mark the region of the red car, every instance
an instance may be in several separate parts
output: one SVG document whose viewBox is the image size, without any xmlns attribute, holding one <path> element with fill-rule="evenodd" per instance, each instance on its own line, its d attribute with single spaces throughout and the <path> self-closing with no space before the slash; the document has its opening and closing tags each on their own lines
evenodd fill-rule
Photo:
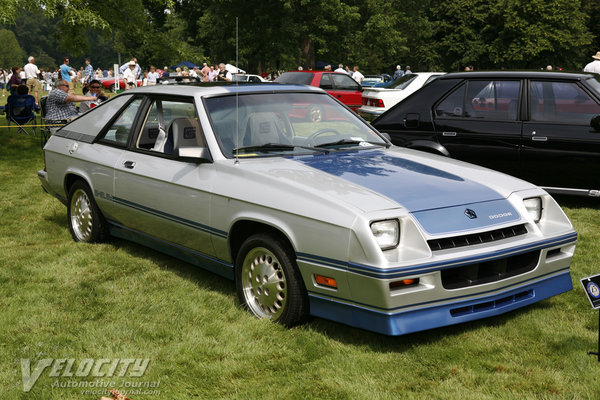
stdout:
<svg viewBox="0 0 600 400">
<path fill-rule="evenodd" d="M 105 89 L 112 90 L 115 83 L 115 79 L 113 78 L 104 78 L 106 79 L 101 79 L 101 83 Z M 125 88 L 125 84 L 123 78 L 119 78 L 119 83 L 120 89 L 124 90 Z M 138 79 L 136 83 L 138 87 L 142 86 L 142 80 Z"/>
<path fill-rule="evenodd" d="M 356 112 L 357 109 L 362 106 L 362 86 L 345 73 L 339 73 L 328 71 L 310 71 L 294 71 L 286 72 L 279 76 L 275 81 L 284 84 L 301 84 L 319 87 L 325 90 L 332 96 L 340 101 Z"/>
</svg>

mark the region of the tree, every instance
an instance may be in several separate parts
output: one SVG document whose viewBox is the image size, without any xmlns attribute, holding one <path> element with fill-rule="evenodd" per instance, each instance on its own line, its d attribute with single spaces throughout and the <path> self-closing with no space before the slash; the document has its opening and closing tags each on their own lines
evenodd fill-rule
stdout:
<svg viewBox="0 0 600 400">
<path fill-rule="evenodd" d="M 25 58 L 24 53 L 22 49 L 19 45 L 14 33 L 12 31 L 4 29 L 0 29 L 0 43 L 2 43 L 2 50 L 0 53 L 0 66 L 10 68 L 13 66 L 17 66 L 22 67 L 25 63 Z"/>
</svg>

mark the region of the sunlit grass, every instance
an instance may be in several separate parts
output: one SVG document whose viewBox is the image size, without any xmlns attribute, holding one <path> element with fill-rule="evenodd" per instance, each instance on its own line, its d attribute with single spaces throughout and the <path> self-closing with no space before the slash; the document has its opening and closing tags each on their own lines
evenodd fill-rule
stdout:
<svg viewBox="0 0 600 400">
<path fill-rule="evenodd" d="M 600 363 L 586 352 L 597 349 L 598 313 L 592 310 L 578 281 L 582 277 L 600 272 L 600 203 L 566 198 L 560 200 L 579 233 L 579 242 L 572 268 L 573 291 L 496 318 L 399 337 L 387 337 L 318 319 L 291 330 L 253 318 L 238 306 L 233 283 L 152 250 L 116 239 L 106 244 L 88 245 L 73 242 L 68 231 L 65 206 L 41 190 L 36 171 L 44 166 L 38 139 L 0 130 L 0 328 L 0 399 L 100 399 L 100 395 L 81 395 L 81 389 L 51 387 L 56 383 L 70 380 L 65 377 L 51 377 L 47 369 L 29 393 L 23 393 L 20 359 L 29 357 L 33 364 L 44 358 L 100 359 L 147 358 L 151 360 L 145 375 L 128 381 L 160 381 L 160 395 L 130 395 L 131 399 L 189 399 L 194 398 L 265 399 L 600 399 Z"/>
</svg>

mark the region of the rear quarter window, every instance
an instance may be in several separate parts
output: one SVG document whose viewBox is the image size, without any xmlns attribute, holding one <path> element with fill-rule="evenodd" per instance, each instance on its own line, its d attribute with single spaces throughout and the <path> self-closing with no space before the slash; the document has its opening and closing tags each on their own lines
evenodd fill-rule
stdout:
<svg viewBox="0 0 600 400">
<path fill-rule="evenodd" d="M 313 74 L 309 73 L 299 72 L 286 72 L 279 76 L 275 81 L 284 84 L 297 84 L 310 85 L 313 78 Z"/>
</svg>

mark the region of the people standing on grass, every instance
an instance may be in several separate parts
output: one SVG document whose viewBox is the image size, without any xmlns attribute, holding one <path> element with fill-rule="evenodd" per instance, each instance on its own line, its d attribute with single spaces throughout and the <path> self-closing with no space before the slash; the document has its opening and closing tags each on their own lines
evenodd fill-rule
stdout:
<svg viewBox="0 0 600 400">
<path fill-rule="evenodd" d="M 361 84 L 364 78 L 364 76 L 363 74 L 359 72 L 359 67 L 354 65 L 352 77 L 357 83 Z"/>
<path fill-rule="evenodd" d="M 7 80 L 7 76 L 6 72 L 2 69 L 0 67 L 0 88 L 2 92 L 2 97 L 5 97 L 6 89 L 5 91 Z"/>
<path fill-rule="evenodd" d="M 38 96 L 39 88 L 39 83 L 38 76 L 40 75 L 40 71 L 35 64 L 35 59 L 32 55 L 28 59 L 28 63 L 23 68 L 25 73 L 26 83 L 29 93 L 32 94 L 35 99 L 36 104 L 40 103 L 39 102 Z"/>
</svg>

